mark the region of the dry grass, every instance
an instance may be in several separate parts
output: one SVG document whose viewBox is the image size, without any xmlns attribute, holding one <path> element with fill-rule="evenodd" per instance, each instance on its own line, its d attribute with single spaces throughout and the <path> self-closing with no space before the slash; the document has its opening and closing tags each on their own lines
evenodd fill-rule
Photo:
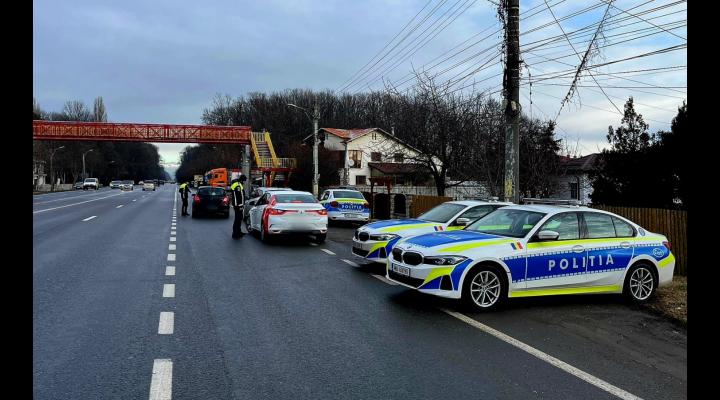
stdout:
<svg viewBox="0 0 720 400">
<path fill-rule="evenodd" d="M 671 284 L 658 290 L 654 299 L 644 305 L 655 313 L 659 314 L 672 320 L 686 327 L 687 325 L 687 276 L 675 276 Z"/>
</svg>

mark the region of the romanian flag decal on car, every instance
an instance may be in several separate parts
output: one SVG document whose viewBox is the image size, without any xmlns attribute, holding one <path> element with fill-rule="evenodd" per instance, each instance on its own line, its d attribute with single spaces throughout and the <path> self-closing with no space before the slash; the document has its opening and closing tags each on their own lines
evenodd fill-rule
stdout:
<svg viewBox="0 0 720 400">
<path fill-rule="evenodd" d="M 523 249 L 523 248 L 520 242 L 516 242 L 514 243 L 510 243 L 510 244 L 514 250 Z"/>
<path fill-rule="evenodd" d="M 435 226 L 434 229 L 436 231 L 442 231 L 444 230 L 443 227 L 444 226 Z"/>
</svg>

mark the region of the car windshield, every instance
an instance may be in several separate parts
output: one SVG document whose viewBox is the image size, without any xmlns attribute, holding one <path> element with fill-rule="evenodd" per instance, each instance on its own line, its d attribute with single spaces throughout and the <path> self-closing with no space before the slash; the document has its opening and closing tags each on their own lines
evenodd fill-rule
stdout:
<svg viewBox="0 0 720 400">
<path fill-rule="evenodd" d="M 94 183 L 95 182 L 95 178 L 86 178 L 84 182 Z"/>
<path fill-rule="evenodd" d="M 454 216 L 459 212 L 465 208 L 465 206 L 460 204 L 447 203 L 443 203 L 420 215 L 418 218 L 419 219 L 432 222 L 442 223 L 446 223 Z"/>
<path fill-rule="evenodd" d="M 297 194 L 278 194 L 274 195 L 277 203 L 317 203 L 317 200 L 310 194 L 299 193 Z"/>
<path fill-rule="evenodd" d="M 197 193 L 201 195 L 211 195 L 218 196 L 225 195 L 225 189 L 221 188 L 217 188 L 206 187 L 202 188 L 199 188 Z"/>
<path fill-rule="evenodd" d="M 464 229 L 468 230 L 491 234 L 518 238 L 526 236 L 529 231 L 540 221 L 545 214 L 543 213 L 524 210 L 502 208 L 492 212 L 468 226 Z"/>
<path fill-rule="evenodd" d="M 340 191 L 335 191 L 333 192 L 334 198 L 339 199 L 337 198 L 343 199 L 341 198 L 354 199 L 360 199 L 365 200 L 365 199 L 361 192 L 342 190 L 338 190 Z"/>
<path fill-rule="evenodd" d="M 128 180 L 124 181 L 123 182 L 123 183 L 128 184 L 133 184 L 133 182 Z"/>
</svg>

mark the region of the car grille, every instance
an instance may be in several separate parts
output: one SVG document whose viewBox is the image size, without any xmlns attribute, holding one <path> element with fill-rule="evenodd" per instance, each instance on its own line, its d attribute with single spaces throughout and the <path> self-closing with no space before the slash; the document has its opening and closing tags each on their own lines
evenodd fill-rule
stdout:
<svg viewBox="0 0 720 400">
<path fill-rule="evenodd" d="M 394 260 L 398 261 L 402 261 L 402 250 L 399 249 L 399 248 L 395 248 L 392 250 L 393 258 Z"/>
<path fill-rule="evenodd" d="M 402 253 L 403 262 L 406 264 L 411 265 L 418 265 L 423 262 L 423 257 L 420 253 L 409 251 Z"/>
<path fill-rule="evenodd" d="M 352 250 L 353 254 L 355 254 L 364 257 L 369 253 L 369 251 L 353 247 Z"/>
<path fill-rule="evenodd" d="M 366 232 L 360 232 L 358 235 L 358 239 L 361 241 L 367 241 L 369 238 L 369 234 Z"/>
<path fill-rule="evenodd" d="M 424 281 L 423 279 L 415 278 L 399 274 L 393 271 L 388 271 L 388 276 L 392 279 L 416 288 L 420 287 Z"/>
</svg>

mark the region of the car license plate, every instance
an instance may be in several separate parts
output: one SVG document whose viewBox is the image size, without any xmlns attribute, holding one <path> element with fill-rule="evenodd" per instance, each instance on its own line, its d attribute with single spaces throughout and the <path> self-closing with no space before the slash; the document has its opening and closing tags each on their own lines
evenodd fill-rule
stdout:
<svg viewBox="0 0 720 400">
<path fill-rule="evenodd" d="M 358 214 L 352 214 L 346 213 L 343 215 L 347 218 L 354 218 L 358 217 Z"/>
<path fill-rule="evenodd" d="M 397 273 L 402 275 L 409 276 L 410 274 L 410 269 L 407 267 L 401 266 L 397 264 L 393 263 L 391 265 L 391 270 Z"/>
</svg>

